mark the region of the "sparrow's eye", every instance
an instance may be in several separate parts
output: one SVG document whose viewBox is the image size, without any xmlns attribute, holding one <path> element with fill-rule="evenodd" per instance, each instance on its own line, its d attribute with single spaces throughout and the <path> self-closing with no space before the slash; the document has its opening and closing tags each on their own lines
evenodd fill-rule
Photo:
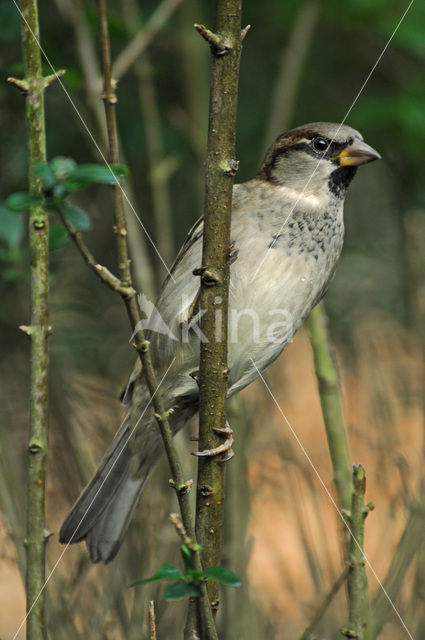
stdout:
<svg viewBox="0 0 425 640">
<path fill-rule="evenodd" d="M 313 146 L 315 150 L 319 152 L 325 152 L 328 146 L 328 141 L 324 138 L 320 137 L 317 137 L 313 139 Z"/>
</svg>

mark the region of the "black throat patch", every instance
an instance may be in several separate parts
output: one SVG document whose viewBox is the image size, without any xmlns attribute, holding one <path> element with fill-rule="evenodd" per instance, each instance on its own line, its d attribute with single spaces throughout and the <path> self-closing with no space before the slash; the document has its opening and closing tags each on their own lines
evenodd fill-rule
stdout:
<svg viewBox="0 0 425 640">
<path fill-rule="evenodd" d="M 345 197 L 346 191 L 352 180 L 358 168 L 354 166 L 346 166 L 344 167 L 339 167 L 332 172 L 329 178 L 328 183 L 329 189 L 332 194 L 338 198 L 342 199 Z"/>
</svg>

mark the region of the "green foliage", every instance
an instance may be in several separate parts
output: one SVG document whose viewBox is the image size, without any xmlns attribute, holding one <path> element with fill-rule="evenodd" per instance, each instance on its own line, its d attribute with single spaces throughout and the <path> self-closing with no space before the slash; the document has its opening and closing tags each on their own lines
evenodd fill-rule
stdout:
<svg viewBox="0 0 425 640">
<path fill-rule="evenodd" d="M 0 263 L 0 272 L 3 279 L 10 282 L 13 282 L 19 279 L 23 272 L 21 265 L 23 258 L 26 257 L 27 252 L 22 249 L 20 245 L 24 236 L 25 226 L 23 216 L 18 214 L 9 207 L 0 203 L 0 245 Z"/>
<path fill-rule="evenodd" d="M 37 204 L 41 204 L 44 199 L 38 196 L 34 196 L 28 193 L 22 192 L 18 192 L 11 195 L 6 199 L 5 204 L 8 209 L 15 212 L 22 212 L 27 210 L 33 206 Z"/>
<path fill-rule="evenodd" d="M 67 192 L 70 193 L 84 188 L 94 183 L 112 184 L 119 183 L 119 177 L 124 174 L 126 170 L 123 165 L 109 165 L 111 167 L 92 164 L 78 166 L 67 174 L 63 184 Z"/>
<path fill-rule="evenodd" d="M 164 597 L 166 601 L 171 601 L 182 600 L 189 597 L 202 597 L 202 592 L 199 587 L 192 584 L 187 584 L 175 583 L 167 587 L 164 593 Z"/>
<path fill-rule="evenodd" d="M 170 601 L 181 600 L 190 597 L 203 597 L 202 584 L 209 579 L 227 586 L 237 587 L 241 585 L 241 580 L 231 569 L 216 566 L 210 567 L 203 571 L 194 569 L 192 557 L 192 552 L 186 544 L 182 544 L 180 548 L 185 567 L 186 573 L 184 573 L 176 566 L 169 564 L 162 565 L 154 575 L 148 578 L 138 580 L 129 585 L 130 588 L 140 584 L 163 580 L 177 580 L 178 582 L 168 586 L 163 594 L 166 601 Z M 197 551 L 201 550 L 197 545 Z"/>
<path fill-rule="evenodd" d="M 49 198 L 63 198 L 70 194 L 85 188 L 93 184 L 112 184 L 119 183 L 119 178 L 127 172 L 125 165 L 103 165 L 89 164 L 77 165 L 72 159 L 64 157 L 58 157 L 47 163 L 39 163 L 35 168 L 35 174 L 41 179 L 43 190 Z"/>
<path fill-rule="evenodd" d="M 12 211 L 10 207 L 0 204 L 0 237 L 10 249 L 16 248 L 21 242 L 24 232 L 24 222 L 22 216 L 16 215 L 16 213 Z"/>
<path fill-rule="evenodd" d="M 49 250 L 52 251 L 59 248 L 63 246 L 69 242 L 69 237 L 67 232 L 63 225 L 59 223 L 52 223 L 49 227 Z"/>
<path fill-rule="evenodd" d="M 236 587 L 241 586 L 242 583 L 239 577 L 231 570 L 227 568 L 219 567 L 211 567 L 206 569 L 203 573 L 206 578 L 213 580 L 227 586 L 231 586 Z"/>
<path fill-rule="evenodd" d="M 154 575 L 148 578 L 138 580 L 128 586 L 131 587 L 141 584 L 147 583 L 160 580 L 180 580 L 185 581 L 185 577 L 182 571 L 177 567 L 173 565 L 169 564 L 164 564 Z"/>
<path fill-rule="evenodd" d="M 25 220 L 22 213 L 37 205 L 51 211 L 59 210 L 63 217 L 76 231 L 88 231 L 91 227 L 91 221 L 88 215 L 80 208 L 66 200 L 69 195 L 94 184 L 113 184 L 119 181 L 120 177 L 127 171 L 123 165 L 114 165 L 110 167 L 92 164 L 77 165 L 74 160 L 64 157 L 56 157 L 48 163 L 38 163 L 34 169 L 36 176 L 41 180 L 44 197 L 35 196 L 27 192 L 17 192 L 8 196 L 4 203 L 0 203 L 0 246 L 0 268 L 0 273 L 5 280 L 14 281 L 25 274 L 24 262 L 29 252 L 21 245 L 24 239 L 25 227 Z M 62 224 L 52 221 L 49 227 L 49 247 L 51 251 L 64 246 L 69 240 L 67 231 Z"/>
<path fill-rule="evenodd" d="M 76 229 L 82 231 L 88 231 L 91 227 L 91 221 L 88 215 L 81 209 L 71 204 L 64 200 L 58 207 L 65 219 Z"/>
</svg>

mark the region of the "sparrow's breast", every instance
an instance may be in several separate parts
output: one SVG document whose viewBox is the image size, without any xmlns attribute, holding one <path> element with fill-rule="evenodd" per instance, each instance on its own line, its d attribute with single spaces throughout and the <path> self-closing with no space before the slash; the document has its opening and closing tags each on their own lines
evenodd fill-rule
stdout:
<svg viewBox="0 0 425 640">
<path fill-rule="evenodd" d="M 293 203 L 276 199 L 272 202 L 265 200 L 255 203 L 252 198 L 240 209 L 236 210 L 232 227 L 232 236 L 237 257 L 231 267 L 229 322 L 229 340 L 230 392 L 234 393 L 251 382 L 258 375 L 252 361 L 261 370 L 270 364 L 286 346 L 311 310 L 324 294 L 335 270 L 336 264 L 342 248 L 344 231 L 341 202 L 328 199 L 324 202 Z M 247 215 L 250 204 L 256 210 Z"/>
</svg>

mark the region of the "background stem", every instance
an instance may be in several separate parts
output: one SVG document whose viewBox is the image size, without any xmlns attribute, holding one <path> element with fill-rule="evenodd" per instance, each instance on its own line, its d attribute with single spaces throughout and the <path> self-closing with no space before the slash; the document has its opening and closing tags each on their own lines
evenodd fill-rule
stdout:
<svg viewBox="0 0 425 640">
<path fill-rule="evenodd" d="M 308 321 L 308 325 L 314 358 L 315 369 L 318 382 L 319 392 L 328 443 L 332 464 L 335 484 L 340 505 L 347 511 L 351 509 L 352 480 L 350 465 L 350 455 L 348 441 L 343 418 L 340 400 L 338 375 L 333 358 L 327 326 L 327 319 L 323 305 L 319 304 L 311 311 Z"/>
</svg>

